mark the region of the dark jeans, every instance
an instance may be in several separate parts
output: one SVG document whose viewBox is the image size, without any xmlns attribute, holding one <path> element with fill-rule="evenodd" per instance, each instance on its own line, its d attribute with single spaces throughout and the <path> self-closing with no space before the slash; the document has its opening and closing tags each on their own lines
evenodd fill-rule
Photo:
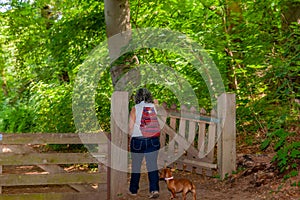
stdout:
<svg viewBox="0 0 300 200">
<path fill-rule="evenodd" d="M 159 191 L 159 177 L 157 163 L 158 152 L 160 148 L 160 142 L 159 137 L 151 138 L 133 137 L 131 140 L 130 144 L 130 148 L 132 160 L 132 170 L 129 191 L 136 194 L 139 188 L 140 173 L 142 161 L 145 156 L 147 170 L 148 172 L 149 186 L 149 190 L 150 192 L 155 191 Z"/>
</svg>

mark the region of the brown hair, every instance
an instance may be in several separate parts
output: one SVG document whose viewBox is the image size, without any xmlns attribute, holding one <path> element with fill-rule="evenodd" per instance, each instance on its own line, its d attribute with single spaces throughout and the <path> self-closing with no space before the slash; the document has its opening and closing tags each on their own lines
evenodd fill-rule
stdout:
<svg viewBox="0 0 300 200">
<path fill-rule="evenodd" d="M 143 101 L 145 101 L 147 103 L 153 103 L 153 99 L 151 93 L 145 88 L 141 88 L 136 92 L 135 99 L 135 103 L 138 104 Z"/>
</svg>

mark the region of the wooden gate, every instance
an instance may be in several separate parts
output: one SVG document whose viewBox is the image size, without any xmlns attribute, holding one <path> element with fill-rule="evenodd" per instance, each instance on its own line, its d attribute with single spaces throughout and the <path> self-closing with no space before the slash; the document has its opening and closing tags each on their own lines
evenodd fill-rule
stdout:
<svg viewBox="0 0 300 200">
<path fill-rule="evenodd" d="M 103 165 L 107 163 L 107 154 L 108 144 L 106 135 L 104 133 L 82 134 L 46 134 L 48 133 L 38 134 L 29 133 L 27 134 L 0 134 L 0 145 L 1 149 L 0 158 L 0 199 L 10 200 L 8 199 L 41 199 L 45 200 L 50 199 L 64 200 L 73 199 L 101 199 L 108 195 L 107 188 L 107 168 Z M 94 151 L 91 156 L 90 152 L 83 153 L 73 152 L 68 149 L 66 152 L 43 151 L 41 148 L 47 144 L 66 145 L 79 144 L 83 144 L 82 140 L 87 145 L 93 145 Z M 84 171 L 66 172 L 62 166 L 70 165 L 87 164 L 92 162 L 97 168 L 96 172 Z M 34 192 L 30 191 L 38 187 L 55 186 L 59 187 L 69 187 L 71 192 L 50 193 Z M 25 166 L 36 166 L 40 169 L 40 173 L 17 173 L 18 168 L 19 169 Z M 22 193 L 12 194 L 7 192 L 11 188 L 22 188 Z M 28 188 L 28 192 L 24 192 L 24 188 Z M 9 168 L 17 170 L 16 171 L 8 170 Z"/>
<path fill-rule="evenodd" d="M 227 175 L 231 174 L 235 169 L 236 158 L 235 143 L 235 139 L 236 135 L 235 130 L 235 94 L 222 94 L 218 100 L 218 111 L 214 110 L 207 114 L 206 110 L 202 108 L 199 113 L 194 107 L 189 109 L 183 105 L 179 111 L 176 105 L 172 105 L 169 109 L 164 103 L 160 109 L 158 106 L 158 111 L 161 116 L 162 121 L 166 122 L 163 126 L 161 137 L 161 143 L 162 147 L 159 156 L 159 164 L 161 168 L 166 165 L 172 167 L 182 170 L 193 171 L 200 174 L 204 174 L 208 176 L 217 175 L 217 174 L 223 179 Z"/>
</svg>

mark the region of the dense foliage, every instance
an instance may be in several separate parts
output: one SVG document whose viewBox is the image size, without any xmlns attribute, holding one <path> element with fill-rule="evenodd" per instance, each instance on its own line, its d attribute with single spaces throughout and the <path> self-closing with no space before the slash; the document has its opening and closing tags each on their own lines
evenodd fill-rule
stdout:
<svg viewBox="0 0 300 200">
<path fill-rule="evenodd" d="M 292 139 L 299 138 L 300 76 L 300 35 L 299 0 L 280 0 L 253 1 L 247 0 L 236 1 L 232 0 L 152 0 L 146 1 L 130 0 L 132 28 L 153 27 L 166 28 L 184 33 L 203 46 L 214 60 L 222 76 L 227 91 L 237 93 L 237 122 L 238 136 L 249 144 L 263 142 L 262 149 L 272 146 L 280 153 L 274 159 L 278 161 L 280 167 L 285 167 L 300 157 L 299 142 Z M 0 131 L 7 132 L 75 132 L 72 111 L 72 91 L 77 72 L 90 51 L 105 39 L 104 2 L 95 0 L 87 1 L 76 0 L 72 1 L 37 0 L 36 1 L 1 1 L 0 56 L 1 87 L 0 100 Z M 202 79 L 185 59 L 169 52 L 151 49 L 134 52 L 141 64 L 154 63 L 163 63 L 180 73 L 192 86 L 202 107 L 211 107 L 208 90 Z M 96 109 L 102 129 L 109 131 L 110 113 L 110 97 L 113 90 L 108 70 L 101 75 L 101 88 L 97 88 Z M 158 85 L 149 85 L 154 95 L 158 100 L 173 103 L 176 99 L 169 90 Z"/>
</svg>

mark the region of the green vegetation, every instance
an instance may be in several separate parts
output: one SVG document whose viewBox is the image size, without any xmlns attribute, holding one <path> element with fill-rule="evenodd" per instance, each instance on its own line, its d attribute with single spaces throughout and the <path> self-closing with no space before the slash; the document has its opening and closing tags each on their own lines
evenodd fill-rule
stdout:
<svg viewBox="0 0 300 200">
<path fill-rule="evenodd" d="M 222 76 L 227 91 L 237 93 L 237 121 L 238 137 L 250 144 L 262 144 L 262 150 L 273 147 L 277 154 L 274 159 L 281 171 L 296 169 L 300 155 L 299 151 L 300 67 L 300 0 L 268 0 L 262 1 L 242 0 L 238 1 L 232 0 L 151 0 L 147 1 L 131 0 L 130 3 L 132 28 L 160 27 L 182 32 L 201 45 L 212 57 Z M 0 5 L 8 7 L 0 13 L 0 91 L 0 131 L 9 133 L 18 132 L 76 132 L 72 111 L 72 94 L 76 75 L 81 65 L 92 49 L 106 39 L 106 28 L 104 16 L 104 2 L 95 0 L 87 1 L 71 1 L 38 0 L 34 1 L 9 1 Z M 163 63 L 180 73 L 192 86 L 198 98 L 201 107 L 210 108 L 211 104 L 208 90 L 202 79 L 185 59 L 169 52 L 160 51 L 156 49 L 142 49 L 132 53 L 137 56 L 140 64 L 155 63 Z M 97 116 L 103 130 L 109 131 L 110 115 L 110 99 L 113 89 L 109 71 L 105 71 L 101 76 L 101 82 L 95 99 Z M 171 91 L 159 85 L 148 85 L 156 98 L 161 102 L 174 103 L 176 99 Z"/>
</svg>

